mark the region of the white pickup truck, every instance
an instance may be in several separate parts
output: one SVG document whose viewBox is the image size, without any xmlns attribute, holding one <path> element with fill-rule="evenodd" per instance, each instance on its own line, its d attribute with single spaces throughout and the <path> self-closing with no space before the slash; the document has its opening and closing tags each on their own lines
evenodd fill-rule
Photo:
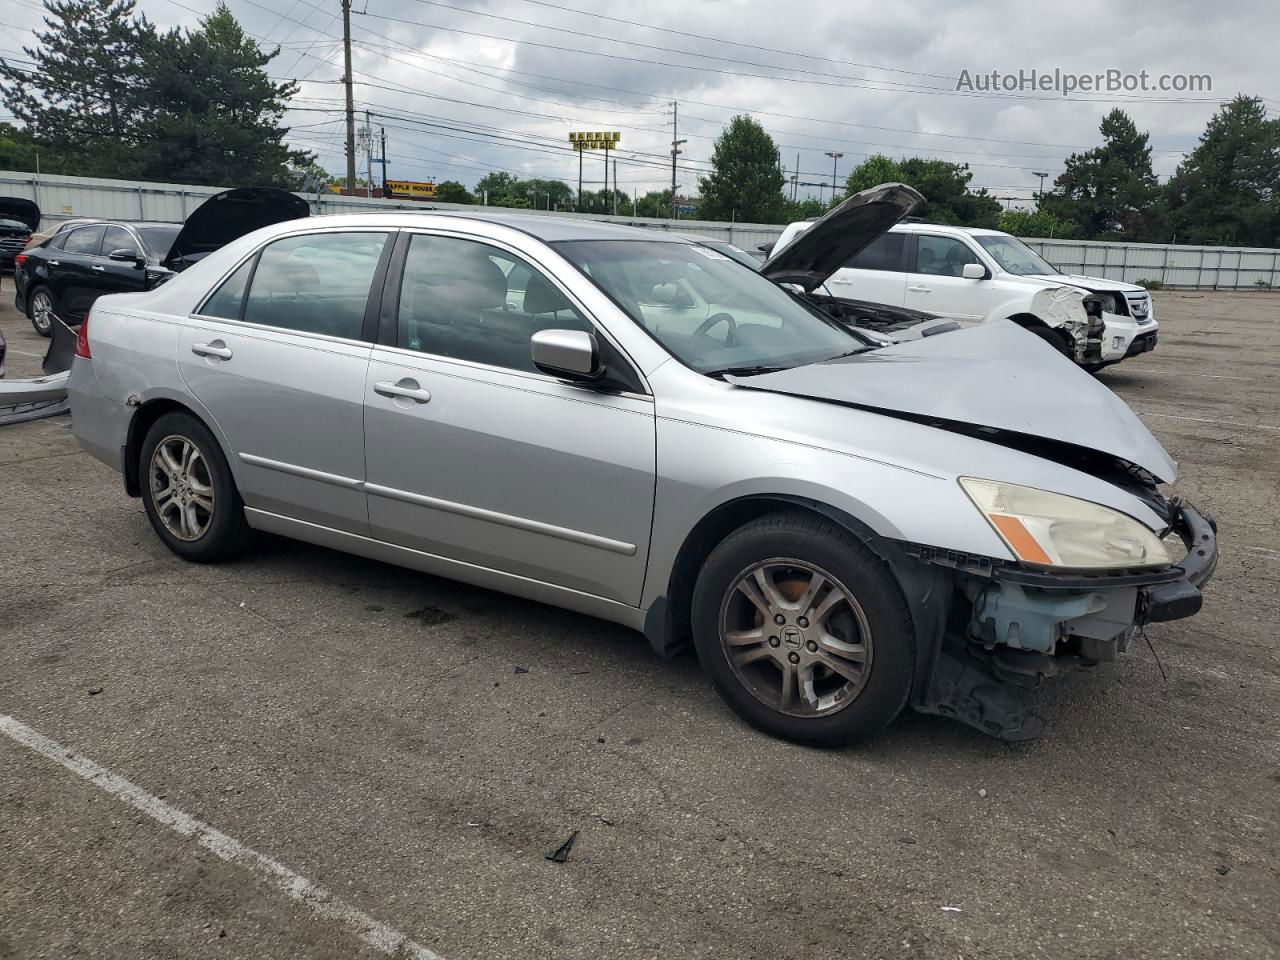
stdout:
<svg viewBox="0 0 1280 960">
<path fill-rule="evenodd" d="M 830 297 L 901 307 L 950 320 L 964 326 L 1006 317 L 1035 332 L 1086 369 L 1094 370 L 1155 348 L 1158 328 L 1149 292 L 1140 286 L 1100 278 L 1061 274 L 1022 241 L 1004 232 L 905 220 L 889 228 L 826 278 L 825 291 Z M 814 221 L 790 223 L 769 253 L 771 260 L 813 225 Z"/>
</svg>

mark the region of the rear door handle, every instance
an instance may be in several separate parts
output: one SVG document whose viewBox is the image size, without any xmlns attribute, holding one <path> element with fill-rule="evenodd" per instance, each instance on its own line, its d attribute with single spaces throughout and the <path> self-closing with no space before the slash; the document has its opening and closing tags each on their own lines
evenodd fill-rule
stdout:
<svg viewBox="0 0 1280 960">
<path fill-rule="evenodd" d="M 931 292 L 931 288 L 925 285 L 914 285 L 907 288 L 909 292 L 926 293 Z"/>
<path fill-rule="evenodd" d="M 375 382 L 374 387 L 375 393 L 388 397 L 401 397 L 410 399 L 420 404 L 425 404 L 431 400 L 430 392 L 420 387 L 417 381 L 411 378 L 404 378 L 394 383 L 389 381 Z"/>
<path fill-rule="evenodd" d="M 232 359 L 233 351 L 229 348 L 220 340 L 216 340 L 210 343 L 196 343 L 192 345 L 191 350 L 193 354 L 206 357 L 214 357 L 226 360 Z"/>
<path fill-rule="evenodd" d="M 61 265 L 60 260 L 49 260 L 47 262 L 48 266 L 57 267 Z"/>
<path fill-rule="evenodd" d="M 91 269 L 96 272 L 105 272 L 105 267 L 100 265 L 92 265 Z"/>
</svg>

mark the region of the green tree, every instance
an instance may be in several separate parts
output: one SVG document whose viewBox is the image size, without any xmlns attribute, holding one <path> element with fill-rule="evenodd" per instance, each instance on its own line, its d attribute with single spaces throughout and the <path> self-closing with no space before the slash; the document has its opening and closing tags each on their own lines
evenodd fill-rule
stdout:
<svg viewBox="0 0 1280 960">
<path fill-rule="evenodd" d="M 850 194 L 887 182 L 901 182 L 913 187 L 923 195 L 924 203 L 912 214 L 941 223 L 991 228 L 996 226 L 1001 210 L 999 202 L 983 188 L 973 191 L 968 188 L 973 176 L 967 164 L 959 164 L 930 158 L 912 157 L 895 161 L 879 153 L 868 158 L 852 170 L 845 184 Z"/>
<path fill-rule="evenodd" d="M 1039 206 L 1060 219 L 1079 223 L 1086 239 L 1121 238 L 1135 240 L 1153 239 L 1150 234 L 1160 232 L 1156 204 L 1159 194 L 1158 182 L 1152 168 L 1148 133 L 1140 133 L 1131 119 L 1121 109 L 1114 109 L 1100 123 L 1103 145 L 1066 158 L 1064 172 L 1056 178 L 1054 190 L 1042 198 Z"/>
<path fill-rule="evenodd" d="M 777 146 L 758 122 L 748 116 L 735 116 L 716 142 L 712 157 L 713 173 L 699 179 L 700 199 L 697 217 L 706 220 L 731 220 L 764 223 L 781 222 L 785 216 L 785 200 L 782 193 L 785 178 L 779 167 Z"/>
<path fill-rule="evenodd" d="M 442 202 L 465 204 L 474 204 L 477 199 L 458 181 L 443 181 L 437 184 L 436 197 Z"/>
<path fill-rule="evenodd" d="M 1238 96 L 1224 106 L 1210 119 L 1197 147 L 1182 162 L 1167 188 L 1172 230 L 1180 242 L 1259 246 L 1280 246 L 1280 119 L 1268 118 L 1261 99 Z"/>
<path fill-rule="evenodd" d="M 485 175 L 477 184 L 475 192 L 479 202 L 502 206 L 509 206 L 514 204 L 506 201 L 511 201 L 518 197 L 520 182 L 518 178 L 506 172 L 493 172 Z M 524 205 L 528 205 L 527 198 L 524 198 Z"/>
<path fill-rule="evenodd" d="M 846 182 L 846 189 L 850 195 L 883 183 L 902 182 L 904 177 L 902 169 L 899 163 L 882 154 L 876 154 L 869 157 L 851 171 Z"/>
<path fill-rule="evenodd" d="M 997 227 L 1001 230 L 1019 237 L 1073 239 L 1080 237 L 1080 226 L 1072 221 L 1063 220 L 1045 210 L 1014 210 L 1000 212 Z"/>
<path fill-rule="evenodd" d="M 294 84 L 272 82 L 265 70 L 280 48 L 264 51 L 245 32 L 225 4 L 220 3 L 195 32 L 171 31 L 148 40 L 144 76 L 148 92 L 149 114 L 146 130 L 150 143 L 142 155 L 141 174 L 146 178 L 212 184 L 291 186 L 290 164 L 304 163 L 310 154 L 292 149 L 283 141 L 289 129 L 280 124 L 289 98 L 298 91 Z"/>
<path fill-rule="evenodd" d="M 658 191 L 651 191 L 639 197 L 635 205 L 634 216 L 650 218 L 666 218 L 670 217 L 672 197 L 670 189 Z"/>
<path fill-rule="evenodd" d="M 155 33 L 146 21 L 133 18 L 134 0 L 45 0 L 44 29 L 36 32 L 37 47 L 24 47 L 25 54 L 36 63 L 30 71 L 0 59 L 0 97 L 14 116 L 30 131 L 42 154 L 75 157 L 77 174 L 124 177 L 137 174 L 150 102 L 144 83 L 143 51 Z"/>
</svg>

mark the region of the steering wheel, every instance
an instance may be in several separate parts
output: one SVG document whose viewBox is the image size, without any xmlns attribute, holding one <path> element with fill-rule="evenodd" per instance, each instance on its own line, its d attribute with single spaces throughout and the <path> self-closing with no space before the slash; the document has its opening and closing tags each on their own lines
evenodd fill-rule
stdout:
<svg viewBox="0 0 1280 960">
<path fill-rule="evenodd" d="M 732 315 L 723 311 L 712 315 L 702 322 L 693 333 L 691 337 L 705 337 L 710 329 L 722 321 L 726 322 L 730 325 L 723 345 L 732 346 L 736 344 L 736 321 Z"/>
</svg>

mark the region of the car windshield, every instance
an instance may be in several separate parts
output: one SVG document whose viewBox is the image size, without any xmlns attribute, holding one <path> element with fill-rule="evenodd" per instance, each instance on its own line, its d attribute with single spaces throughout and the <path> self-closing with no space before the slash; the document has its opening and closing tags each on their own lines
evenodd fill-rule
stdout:
<svg viewBox="0 0 1280 960">
<path fill-rule="evenodd" d="M 1019 239 L 1005 235 L 979 235 L 974 238 L 992 255 L 1007 273 L 1021 276 L 1051 274 L 1056 274 L 1060 272 Z"/>
<path fill-rule="evenodd" d="M 141 226 L 136 229 L 149 253 L 159 257 L 164 257 L 169 251 L 181 227 L 176 225 Z"/>
<path fill-rule="evenodd" d="M 631 241 L 563 241 L 553 245 L 674 356 L 693 369 L 707 374 L 767 372 L 822 361 L 872 348 L 868 341 L 843 327 L 751 269 L 708 247 L 691 243 L 639 240 Z"/>
</svg>

